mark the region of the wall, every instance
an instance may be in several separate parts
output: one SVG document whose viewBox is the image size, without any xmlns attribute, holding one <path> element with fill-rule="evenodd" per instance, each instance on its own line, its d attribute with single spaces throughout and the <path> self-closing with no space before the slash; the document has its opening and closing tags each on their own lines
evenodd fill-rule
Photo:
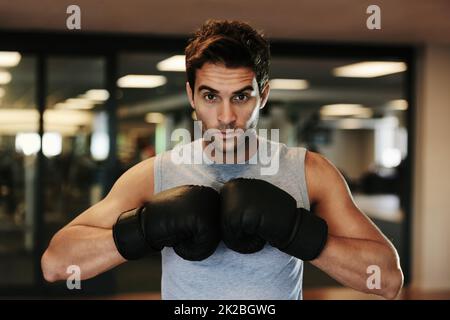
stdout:
<svg viewBox="0 0 450 320">
<path fill-rule="evenodd" d="M 412 286 L 424 289 L 450 289 L 450 167 L 450 46 L 438 46 L 430 45 L 422 49 L 418 58 L 417 79 L 417 91 L 415 158 L 413 203 L 414 207 L 413 217 Z"/>
<path fill-rule="evenodd" d="M 334 130 L 332 136 L 332 141 L 330 145 L 324 146 L 320 146 L 321 153 L 325 156 L 338 168 L 352 179 L 358 179 L 366 172 L 373 163 L 374 159 L 374 135 L 372 130 Z"/>
</svg>

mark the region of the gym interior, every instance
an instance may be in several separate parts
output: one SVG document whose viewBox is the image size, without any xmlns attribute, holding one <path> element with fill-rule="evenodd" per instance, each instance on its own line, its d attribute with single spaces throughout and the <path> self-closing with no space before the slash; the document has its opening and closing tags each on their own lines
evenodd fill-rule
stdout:
<svg viewBox="0 0 450 320">
<path fill-rule="evenodd" d="M 450 299 L 450 223 L 448 187 L 450 149 L 447 144 L 450 137 L 450 26 L 448 1 L 377 1 L 381 14 L 381 29 L 369 29 L 368 1 L 289 1 L 275 9 L 272 1 L 155 1 L 105 2 L 76 1 L 81 13 L 81 28 L 70 29 L 69 1 L 8 1 L 0 0 L 0 298 L 98 297 L 108 299 L 160 299 L 161 259 L 158 255 L 124 264 L 82 283 L 83 290 L 68 290 L 65 282 L 48 284 L 43 278 L 39 259 L 55 232 L 105 196 L 119 176 L 138 162 L 175 147 L 171 134 L 178 127 L 192 131 L 195 115 L 190 107 L 185 88 L 184 48 L 189 35 L 208 18 L 235 19 L 247 21 L 266 34 L 271 44 L 270 97 L 260 116 L 258 128 L 280 129 L 279 141 L 289 146 L 301 146 L 324 155 L 339 169 L 346 181 L 357 205 L 393 243 L 399 254 L 406 282 L 398 299 Z M 304 299 L 382 299 L 347 288 L 306 262 L 303 278 Z M 140 85 L 135 75 L 148 76 L 146 85 Z"/>
</svg>

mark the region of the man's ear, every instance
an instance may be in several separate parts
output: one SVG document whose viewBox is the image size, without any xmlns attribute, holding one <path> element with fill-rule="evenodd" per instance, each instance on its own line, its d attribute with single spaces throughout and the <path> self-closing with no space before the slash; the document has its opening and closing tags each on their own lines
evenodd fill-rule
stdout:
<svg viewBox="0 0 450 320">
<path fill-rule="evenodd" d="M 189 82 L 186 82 L 186 89 L 187 95 L 191 106 L 195 111 L 194 99 L 193 95 L 193 91 L 190 86 Z"/>
<path fill-rule="evenodd" d="M 264 108 L 268 100 L 269 95 L 270 91 L 270 89 L 269 82 L 267 82 L 263 90 L 262 89 L 261 100 L 260 109 Z"/>
</svg>

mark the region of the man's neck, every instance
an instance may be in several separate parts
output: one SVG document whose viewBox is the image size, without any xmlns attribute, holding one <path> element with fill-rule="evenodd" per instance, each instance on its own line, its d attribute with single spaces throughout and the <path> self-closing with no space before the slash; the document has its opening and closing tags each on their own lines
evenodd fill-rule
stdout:
<svg viewBox="0 0 450 320">
<path fill-rule="evenodd" d="M 238 164 L 247 163 L 258 151 L 260 139 L 257 135 L 254 136 L 255 143 L 248 142 L 250 143 L 243 142 L 236 147 L 229 151 L 225 150 L 218 150 L 213 147 L 211 152 L 206 152 L 206 157 L 214 163 L 223 164 Z M 203 152 L 213 142 L 202 140 L 202 144 Z"/>
</svg>

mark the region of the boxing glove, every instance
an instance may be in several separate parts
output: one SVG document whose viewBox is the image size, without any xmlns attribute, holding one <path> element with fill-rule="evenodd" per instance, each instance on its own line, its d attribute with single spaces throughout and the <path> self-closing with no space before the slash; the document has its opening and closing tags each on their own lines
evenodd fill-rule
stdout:
<svg viewBox="0 0 450 320">
<path fill-rule="evenodd" d="M 295 199 L 285 191 L 263 180 L 238 178 L 227 182 L 220 191 L 221 207 L 221 226 L 223 240 L 226 246 L 235 251 L 242 253 L 253 253 L 262 249 L 267 242 L 282 251 L 303 260 L 313 260 L 320 254 L 324 247 L 327 239 L 328 228 L 325 220 L 302 208 L 297 208 Z"/>
<path fill-rule="evenodd" d="M 148 202 L 144 206 L 121 215 L 113 227 L 113 236 L 115 244 L 120 254 L 127 260 L 136 260 L 149 253 L 159 252 L 165 246 L 172 247 L 179 256 L 187 260 L 198 261 L 205 259 L 214 253 L 220 240 L 219 193 L 210 187 L 185 185 L 163 191 L 157 194 Z"/>
</svg>

